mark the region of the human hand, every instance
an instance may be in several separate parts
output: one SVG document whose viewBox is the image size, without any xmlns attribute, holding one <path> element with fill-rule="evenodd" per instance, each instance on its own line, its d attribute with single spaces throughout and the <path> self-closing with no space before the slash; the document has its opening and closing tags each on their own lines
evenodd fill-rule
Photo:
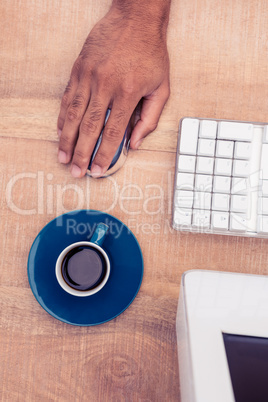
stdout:
<svg viewBox="0 0 268 402">
<path fill-rule="evenodd" d="M 158 19 L 138 17 L 134 15 L 126 16 L 120 9 L 112 6 L 110 11 L 93 29 L 88 36 L 80 54 L 73 66 L 70 79 L 62 99 L 58 122 L 58 132 L 60 136 L 58 158 L 60 162 L 66 164 L 71 162 L 71 174 L 75 177 L 82 177 L 86 173 L 93 150 L 103 126 L 107 109 L 111 108 L 111 113 L 103 133 L 102 141 L 91 168 L 92 176 L 101 177 L 109 167 L 115 153 L 121 142 L 130 118 L 138 103 L 142 99 L 140 117 L 132 132 L 130 146 L 134 149 L 138 148 L 143 138 L 156 128 L 163 108 L 169 96 L 169 62 L 166 44 L 166 31 L 167 21 Z"/>
</svg>

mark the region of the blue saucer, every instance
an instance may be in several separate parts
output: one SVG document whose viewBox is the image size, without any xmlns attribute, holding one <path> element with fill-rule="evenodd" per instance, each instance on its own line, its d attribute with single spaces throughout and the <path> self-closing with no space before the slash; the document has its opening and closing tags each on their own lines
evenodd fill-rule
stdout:
<svg viewBox="0 0 268 402">
<path fill-rule="evenodd" d="M 57 319 L 69 324 L 83 326 L 97 325 L 108 321 L 118 316 L 132 303 L 141 285 L 143 274 L 143 259 L 140 247 L 133 233 L 118 219 L 106 213 L 92 210 L 80 210 L 67 213 L 56 218 L 47 224 L 36 237 L 31 247 L 28 259 L 28 278 L 33 293 L 40 305 L 50 314 Z M 89 240 L 96 226 L 101 221 L 110 227 L 102 246 L 108 255 L 111 263 L 111 272 L 107 283 L 98 293 L 87 297 L 75 297 L 65 292 L 58 283 L 55 274 L 55 267 L 56 261 L 61 251 L 72 243 L 85 240 Z"/>
</svg>

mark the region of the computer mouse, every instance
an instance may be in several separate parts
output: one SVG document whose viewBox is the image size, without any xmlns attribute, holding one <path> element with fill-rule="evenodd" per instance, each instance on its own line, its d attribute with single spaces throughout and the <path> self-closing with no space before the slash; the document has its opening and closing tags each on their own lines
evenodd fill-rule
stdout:
<svg viewBox="0 0 268 402">
<path fill-rule="evenodd" d="M 128 151 L 129 149 L 131 132 L 133 127 L 133 116 L 129 122 L 127 127 L 123 138 L 118 148 L 108 169 L 102 177 L 106 177 L 111 175 L 118 171 L 123 165 L 127 157 Z M 108 109 L 106 115 L 104 125 L 102 129 L 99 137 L 96 144 L 91 157 L 87 172 L 88 175 L 91 176 L 91 167 L 98 150 L 101 143 L 104 129 L 110 115 L 111 111 L 112 110 Z"/>
</svg>

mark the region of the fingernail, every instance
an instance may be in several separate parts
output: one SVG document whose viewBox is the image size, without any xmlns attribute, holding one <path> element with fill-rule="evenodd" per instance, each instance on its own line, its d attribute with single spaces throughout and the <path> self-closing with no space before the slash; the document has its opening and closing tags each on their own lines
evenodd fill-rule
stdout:
<svg viewBox="0 0 268 402">
<path fill-rule="evenodd" d="M 93 165 L 90 172 L 92 177 L 97 178 L 97 177 L 101 177 L 103 173 L 103 171 L 101 167 L 99 165 L 93 164 Z"/>
<path fill-rule="evenodd" d="M 71 171 L 71 175 L 76 178 L 80 177 L 81 173 L 81 169 L 76 165 L 74 165 L 76 164 L 72 165 Z"/>
<path fill-rule="evenodd" d="M 64 151 L 60 150 L 59 149 L 58 156 L 58 160 L 59 162 L 64 164 L 67 163 L 67 155 Z"/>
<path fill-rule="evenodd" d="M 61 136 L 62 130 L 58 129 L 57 131 L 59 138 Z"/>
<path fill-rule="evenodd" d="M 141 140 L 137 141 L 137 143 L 135 145 L 135 149 L 138 149 L 142 142 L 142 140 Z"/>
</svg>

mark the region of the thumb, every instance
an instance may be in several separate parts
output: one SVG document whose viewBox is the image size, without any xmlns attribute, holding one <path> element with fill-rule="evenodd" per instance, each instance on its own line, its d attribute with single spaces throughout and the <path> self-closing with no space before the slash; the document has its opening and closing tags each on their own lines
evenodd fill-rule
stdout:
<svg viewBox="0 0 268 402">
<path fill-rule="evenodd" d="M 156 91 L 150 95 L 143 98 L 140 114 L 140 118 L 136 124 L 132 132 L 131 137 L 130 145 L 132 149 L 136 149 L 140 146 L 143 139 L 150 133 L 155 130 L 158 124 L 162 111 L 167 100 L 169 96 L 169 88 L 165 88 L 159 87 L 157 91 Z"/>
</svg>

